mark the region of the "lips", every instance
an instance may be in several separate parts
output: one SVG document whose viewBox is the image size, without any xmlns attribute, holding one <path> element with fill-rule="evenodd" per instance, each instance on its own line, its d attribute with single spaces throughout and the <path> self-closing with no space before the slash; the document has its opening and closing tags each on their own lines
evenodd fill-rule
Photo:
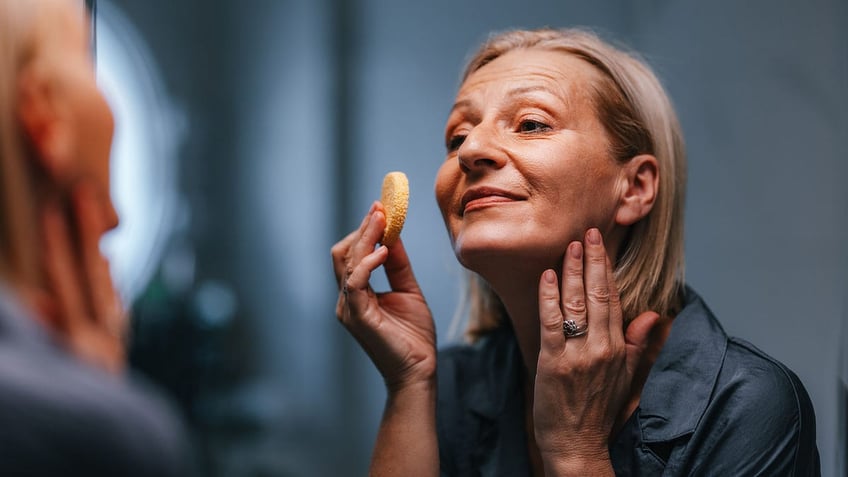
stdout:
<svg viewBox="0 0 848 477">
<path fill-rule="evenodd" d="M 497 204 L 525 200 L 525 198 L 511 192 L 493 187 L 481 187 L 483 186 L 470 189 L 463 194 L 461 201 L 461 214 L 463 215 L 471 210 Z"/>
</svg>

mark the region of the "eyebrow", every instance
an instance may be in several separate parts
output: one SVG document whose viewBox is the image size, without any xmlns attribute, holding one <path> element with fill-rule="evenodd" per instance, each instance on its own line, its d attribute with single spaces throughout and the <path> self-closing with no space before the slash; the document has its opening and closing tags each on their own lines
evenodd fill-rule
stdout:
<svg viewBox="0 0 848 477">
<path fill-rule="evenodd" d="M 531 93 L 536 92 L 543 92 L 550 93 L 550 89 L 544 86 L 540 85 L 529 86 L 517 87 L 512 89 L 507 92 L 510 95 L 519 95 Z"/>
<path fill-rule="evenodd" d="M 553 97 L 562 102 L 564 106 L 568 107 L 570 98 L 566 95 L 562 94 L 562 92 L 553 90 L 549 87 L 542 85 L 534 85 L 528 86 L 517 87 L 510 90 L 506 93 L 511 97 L 528 95 L 539 92 L 544 93 Z"/>
<path fill-rule="evenodd" d="M 462 100 L 455 102 L 449 113 L 449 115 L 451 114 L 458 109 L 471 107 L 470 106 L 472 104 L 470 100 Z"/>
<path fill-rule="evenodd" d="M 508 96 L 519 96 L 539 92 L 546 93 L 555 97 L 564 103 L 568 104 L 568 99 L 556 93 L 552 92 L 550 88 L 543 85 L 534 85 L 530 86 L 524 86 L 516 87 L 507 91 Z M 458 109 L 467 108 L 472 106 L 472 102 L 469 100 L 460 100 L 455 103 L 451 109 L 449 114 L 451 114 Z"/>
</svg>

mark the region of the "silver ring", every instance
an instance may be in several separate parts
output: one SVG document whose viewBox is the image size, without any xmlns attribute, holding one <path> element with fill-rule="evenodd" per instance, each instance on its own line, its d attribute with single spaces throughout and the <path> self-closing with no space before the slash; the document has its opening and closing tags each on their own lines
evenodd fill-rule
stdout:
<svg viewBox="0 0 848 477">
<path fill-rule="evenodd" d="M 588 325 L 584 325 L 583 327 L 578 326 L 577 322 L 574 320 L 564 320 L 562 325 L 564 334 L 566 338 L 571 338 L 578 337 L 584 335 L 588 332 Z"/>
</svg>

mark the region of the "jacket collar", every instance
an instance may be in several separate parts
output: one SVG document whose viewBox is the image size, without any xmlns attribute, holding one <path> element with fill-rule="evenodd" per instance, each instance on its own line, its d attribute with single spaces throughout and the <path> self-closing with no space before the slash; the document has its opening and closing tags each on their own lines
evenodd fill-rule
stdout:
<svg viewBox="0 0 848 477">
<path fill-rule="evenodd" d="M 464 397 L 467 408 L 486 420 L 495 421 L 508 407 L 508 401 L 515 405 L 515 399 L 522 400 L 524 367 L 512 327 L 507 323 L 483 337 L 472 346 L 483 351 L 474 354 L 475 358 L 469 376 L 472 381 L 468 392 Z"/>
<path fill-rule="evenodd" d="M 668 441 L 693 432 L 707 406 L 724 359 L 728 336 L 700 296 L 687 286 L 684 293 L 684 308 L 675 318 L 668 338 L 650 372 L 641 394 L 638 419 L 643 443 Z M 514 405 L 522 399 L 523 385 L 523 365 L 513 331 L 508 324 L 480 339 L 474 346 L 484 352 L 473 354 L 474 359 L 468 376 L 472 381 L 463 399 L 466 407 L 486 421 L 493 422 L 508 410 L 509 405 Z"/>
<path fill-rule="evenodd" d="M 728 337 L 715 317 L 700 297 L 688 285 L 685 290 L 685 307 L 674 319 L 670 334 L 650 372 L 643 389 L 640 400 L 639 422 L 644 443 L 668 441 L 693 432 L 706 409 L 724 359 Z"/>
</svg>

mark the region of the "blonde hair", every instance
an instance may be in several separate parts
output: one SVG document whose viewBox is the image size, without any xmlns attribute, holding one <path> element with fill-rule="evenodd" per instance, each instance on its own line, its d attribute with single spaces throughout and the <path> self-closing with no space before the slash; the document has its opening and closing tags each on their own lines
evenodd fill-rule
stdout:
<svg viewBox="0 0 848 477">
<path fill-rule="evenodd" d="M 20 74 L 44 54 L 48 37 L 53 38 L 50 22 L 46 21 L 48 13 L 54 13 L 55 0 L 0 0 L 0 279 L 11 284 L 37 284 L 41 281 L 39 217 L 39 190 L 43 185 L 44 172 L 37 161 L 32 160 L 33 150 L 18 119 Z"/>
<path fill-rule="evenodd" d="M 653 310 L 664 316 L 672 316 L 680 310 L 684 271 L 683 220 L 686 174 L 685 148 L 681 130 L 673 107 L 660 82 L 648 66 L 635 54 L 610 45 L 591 32 L 579 29 L 511 31 L 492 36 L 472 57 L 462 76 L 463 82 L 474 72 L 508 52 L 521 49 L 542 49 L 562 52 L 582 59 L 597 69 L 600 79 L 591 84 L 591 97 L 596 113 L 609 134 L 611 155 L 623 164 L 638 154 L 652 154 L 659 164 L 659 189 L 654 205 L 648 215 L 631 227 L 614 264 L 616 280 L 619 288 L 623 313 L 627 323 L 643 311 Z M 500 299 L 482 277 L 469 271 L 466 292 L 468 315 L 466 337 L 472 341 L 500 326 L 506 318 L 506 311 Z"/>
</svg>

